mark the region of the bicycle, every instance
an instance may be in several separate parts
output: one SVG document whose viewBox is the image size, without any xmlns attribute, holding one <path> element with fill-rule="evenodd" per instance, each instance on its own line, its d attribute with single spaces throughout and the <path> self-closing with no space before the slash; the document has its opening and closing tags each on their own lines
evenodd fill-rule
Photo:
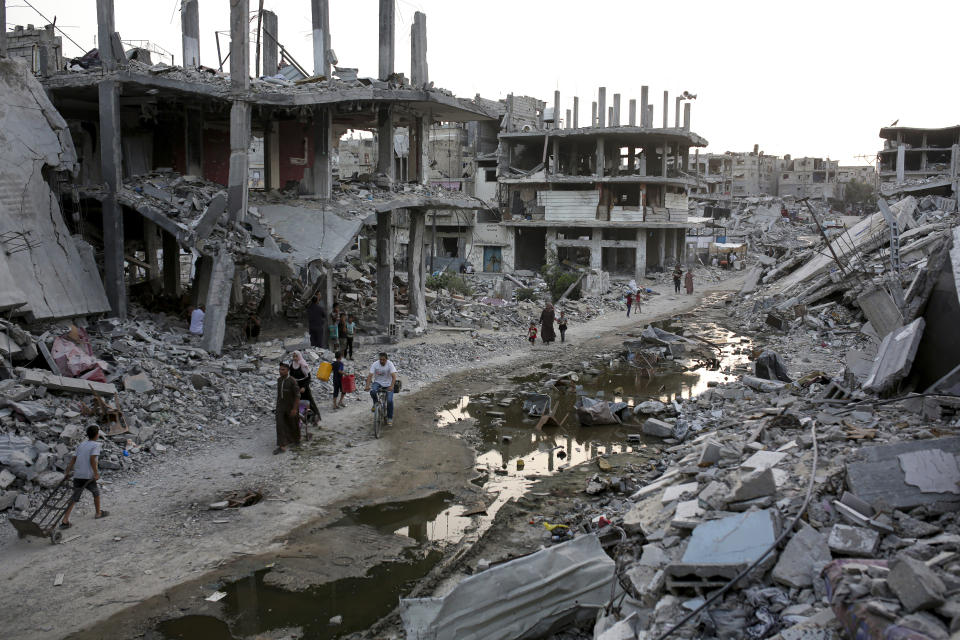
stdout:
<svg viewBox="0 0 960 640">
<path fill-rule="evenodd" d="M 385 388 L 380 388 L 377 393 L 377 403 L 374 409 L 374 434 L 375 438 L 379 438 L 383 428 L 387 420 L 387 402 L 388 390 Z"/>
</svg>

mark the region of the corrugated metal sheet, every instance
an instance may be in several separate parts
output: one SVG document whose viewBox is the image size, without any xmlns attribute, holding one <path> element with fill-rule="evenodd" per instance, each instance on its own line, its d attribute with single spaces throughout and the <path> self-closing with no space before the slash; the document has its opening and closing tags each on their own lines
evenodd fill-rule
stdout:
<svg viewBox="0 0 960 640">
<path fill-rule="evenodd" d="M 544 207 L 546 221 L 591 220 L 596 219 L 596 209 L 599 203 L 599 191 L 537 191 L 537 205 Z"/>
</svg>

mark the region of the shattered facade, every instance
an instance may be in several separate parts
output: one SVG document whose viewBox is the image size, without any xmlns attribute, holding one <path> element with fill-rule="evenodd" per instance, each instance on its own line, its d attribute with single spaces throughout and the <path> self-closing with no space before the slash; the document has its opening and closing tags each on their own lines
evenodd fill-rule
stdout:
<svg viewBox="0 0 960 640">
<path fill-rule="evenodd" d="M 880 129 L 880 136 L 883 140 L 883 149 L 878 152 L 878 163 L 882 194 L 886 197 L 904 194 L 943 196 L 956 196 L 960 190 L 958 167 L 960 160 L 960 126 L 940 128 L 920 128 L 891 126 Z"/>
</svg>

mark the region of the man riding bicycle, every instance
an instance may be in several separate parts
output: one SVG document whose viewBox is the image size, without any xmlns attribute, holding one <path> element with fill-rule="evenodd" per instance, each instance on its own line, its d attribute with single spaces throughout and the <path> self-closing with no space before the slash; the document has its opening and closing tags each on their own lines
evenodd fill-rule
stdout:
<svg viewBox="0 0 960 640">
<path fill-rule="evenodd" d="M 381 352 L 378 360 L 371 365 L 366 381 L 366 388 L 370 393 L 373 403 L 372 412 L 376 411 L 378 400 L 378 392 L 385 388 L 387 394 L 387 427 L 392 425 L 394 405 L 393 401 L 395 388 L 397 381 L 397 369 L 393 362 L 388 359 L 387 353 Z"/>
</svg>

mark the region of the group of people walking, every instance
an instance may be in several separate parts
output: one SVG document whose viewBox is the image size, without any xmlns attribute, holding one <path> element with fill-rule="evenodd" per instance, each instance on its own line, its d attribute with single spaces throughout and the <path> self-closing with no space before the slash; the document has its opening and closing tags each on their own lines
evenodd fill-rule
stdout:
<svg viewBox="0 0 960 640">
<path fill-rule="evenodd" d="M 559 332 L 561 343 L 565 342 L 565 335 L 568 327 L 565 313 L 562 309 L 557 317 L 553 303 L 547 303 L 541 314 L 539 322 L 539 335 L 543 344 L 549 344 L 556 341 L 556 332 L 554 328 L 555 323 Z M 534 345 L 538 336 L 538 322 L 531 320 L 528 330 L 528 339 L 532 346 Z"/>
<path fill-rule="evenodd" d="M 693 293 L 693 275 L 692 268 L 688 269 L 685 276 L 679 262 L 675 267 L 673 273 L 673 280 L 675 291 L 675 293 L 680 293 L 681 283 L 681 279 L 683 279 L 686 292 L 689 295 Z"/>
<path fill-rule="evenodd" d="M 308 329 L 311 346 L 321 348 L 327 347 L 336 354 L 336 352 L 353 361 L 354 339 L 357 326 L 356 317 L 352 314 L 341 312 L 338 303 L 334 303 L 329 315 L 323 305 L 322 294 L 318 292 L 311 301 L 307 308 Z"/>
</svg>

